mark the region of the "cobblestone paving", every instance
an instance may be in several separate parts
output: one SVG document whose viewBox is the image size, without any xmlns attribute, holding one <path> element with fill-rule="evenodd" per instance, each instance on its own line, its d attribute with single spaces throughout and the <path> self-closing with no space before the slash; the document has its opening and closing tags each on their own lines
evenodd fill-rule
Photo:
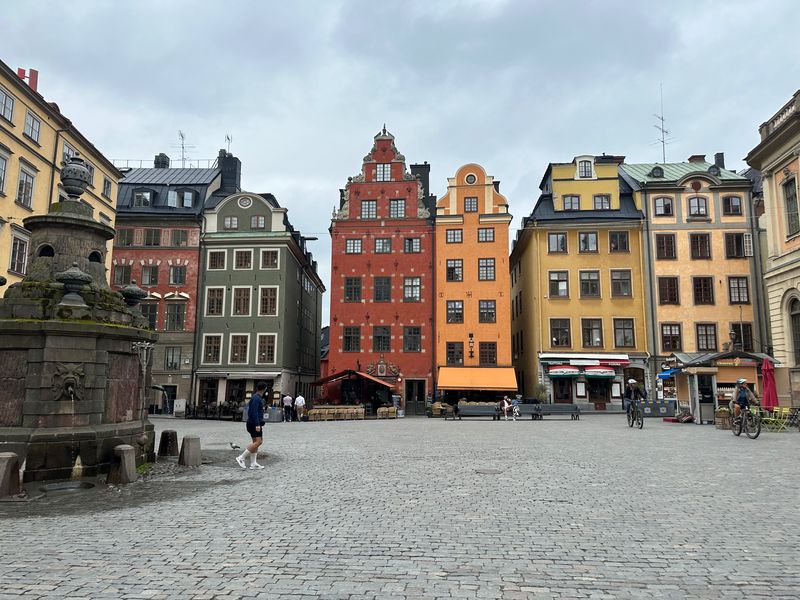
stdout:
<svg viewBox="0 0 800 600">
<path fill-rule="evenodd" d="M 622 415 L 586 417 L 578 422 L 550 418 L 540 422 L 447 421 L 409 418 L 395 421 L 267 424 L 265 471 L 240 471 L 227 442 L 246 443 L 243 424 L 157 419 L 156 428 L 201 435 L 205 464 L 197 470 L 161 465 L 152 475 L 130 486 L 0 505 L 0 598 L 110 598 L 247 599 L 502 598 L 654 598 L 800 598 L 800 478 L 797 473 L 800 433 L 764 434 L 753 442 L 707 426 L 667 424 L 649 419 L 642 431 L 628 429 Z"/>
</svg>

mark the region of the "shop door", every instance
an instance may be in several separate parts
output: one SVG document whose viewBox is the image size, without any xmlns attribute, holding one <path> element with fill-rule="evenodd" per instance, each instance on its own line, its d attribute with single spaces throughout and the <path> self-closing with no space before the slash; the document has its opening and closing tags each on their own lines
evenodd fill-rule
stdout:
<svg viewBox="0 0 800 600">
<path fill-rule="evenodd" d="M 220 416 L 236 418 L 244 404 L 245 400 L 246 386 L 246 380 L 242 379 L 227 380 L 226 395 L 226 400 Z"/>
<path fill-rule="evenodd" d="M 568 378 L 557 378 L 551 380 L 553 385 L 553 402 L 561 404 L 572 404 L 572 380 Z"/>
<path fill-rule="evenodd" d="M 173 409 L 175 400 L 177 396 L 177 385 L 167 385 L 163 385 L 165 391 L 165 395 L 163 399 L 163 403 L 161 408 L 163 414 L 173 414 Z"/>
<path fill-rule="evenodd" d="M 609 402 L 610 392 L 610 381 L 603 379 L 587 378 L 587 384 L 588 402 L 595 404 L 595 409 L 605 410 L 605 403 Z"/>
<path fill-rule="evenodd" d="M 426 380 L 405 380 L 405 395 L 406 415 L 426 415 L 426 409 L 425 402 L 426 396 L 425 392 L 426 384 Z"/>
<path fill-rule="evenodd" d="M 200 379 L 198 406 L 196 412 L 196 416 L 205 418 L 216 417 L 217 411 L 218 379 Z"/>
</svg>

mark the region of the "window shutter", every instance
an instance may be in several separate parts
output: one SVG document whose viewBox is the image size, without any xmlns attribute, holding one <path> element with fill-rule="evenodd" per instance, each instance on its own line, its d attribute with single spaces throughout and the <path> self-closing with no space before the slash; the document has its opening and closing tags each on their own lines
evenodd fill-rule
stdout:
<svg viewBox="0 0 800 600">
<path fill-rule="evenodd" d="M 736 253 L 735 250 L 735 239 L 733 235 L 729 234 L 725 234 L 725 250 L 727 258 L 734 257 Z"/>
<path fill-rule="evenodd" d="M 748 257 L 753 257 L 753 239 L 751 233 L 745 233 L 743 237 L 744 239 L 744 255 Z"/>
</svg>

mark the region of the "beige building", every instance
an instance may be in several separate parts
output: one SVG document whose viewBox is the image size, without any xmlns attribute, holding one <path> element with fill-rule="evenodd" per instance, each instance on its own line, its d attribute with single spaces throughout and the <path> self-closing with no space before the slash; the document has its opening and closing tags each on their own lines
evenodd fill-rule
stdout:
<svg viewBox="0 0 800 600">
<path fill-rule="evenodd" d="M 29 234 L 22 222 L 28 216 L 47 213 L 51 203 L 66 195 L 62 190 L 59 176 L 62 160 L 78 153 L 87 163 L 93 180 L 81 199 L 92 207 L 95 219 L 113 227 L 115 218 L 115 202 L 120 173 L 107 158 L 81 134 L 72 122 L 61 112 L 56 104 L 45 100 L 36 90 L 38 73 L 31 71 L 27 82 L 0 60 L 0 208 L 0 276 L 7 277 L 9 285 L 21 280 L 27 269 Z M 110 267 L 112 253 L 108 251 L 106 268 Z"/>
</svg>

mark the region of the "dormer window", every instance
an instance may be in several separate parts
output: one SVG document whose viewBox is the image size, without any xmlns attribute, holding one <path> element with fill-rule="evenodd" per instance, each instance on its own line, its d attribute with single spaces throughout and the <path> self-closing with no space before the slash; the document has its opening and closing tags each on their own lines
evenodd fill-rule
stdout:
<svg viewBox="0 0 800 600">
<path fill-rule="evenodd" d="M 610 195 L 604 194 L 594 195 L 594 210 L 611 210 L 611 200 Z"/>
<path fill-rule="evenodd" d="M 177 207 L 186 208 L 191 208 L 193 204 L 195 192 L 190 190 L 170 190 L 168 193 L 167 206 L 175 208 Z"/>
<path fill-rule="evenodd" d="M 565 195 L 563 198 L 563 210 L 567 211 L 580 210 L 580 197 L 576 195 Z"/>
<path fill-rule="evenodd" d="M 593 175 L 592 170 L 592 162 L 589 160 L 580 160 L 578 163 L 578 174 L 579 178 L 592 178 Z"/>
<path fill-rule="evenodd" d="M 134 192 L 133 203 L 133 207 L 147 207 L 151 206 L 152 202 L 153 192 L 148 190 L 143 190 Z"/>
<path fill-rule="evenodd" d="M 651 171 L 650 170 L 649 176 L 655 178 L 663 178 L 664 176 L 664 172 L 662 167 L 658 166 L 654 166 Z"/>
<path fill-rule="evenodd" d="M 381 182 L 387 181 L 391 181 L 391 163 L 386 163 L 384 164 L 376 164 L 376 181 Z"/>
<path fill-rule="evenodd" d="M 712 165 L 708 168 L 708 172 L 712 175 L 715 176 L 719 176 L 720 174 L 720 168 L 716 165 Z"/>
</svg>

